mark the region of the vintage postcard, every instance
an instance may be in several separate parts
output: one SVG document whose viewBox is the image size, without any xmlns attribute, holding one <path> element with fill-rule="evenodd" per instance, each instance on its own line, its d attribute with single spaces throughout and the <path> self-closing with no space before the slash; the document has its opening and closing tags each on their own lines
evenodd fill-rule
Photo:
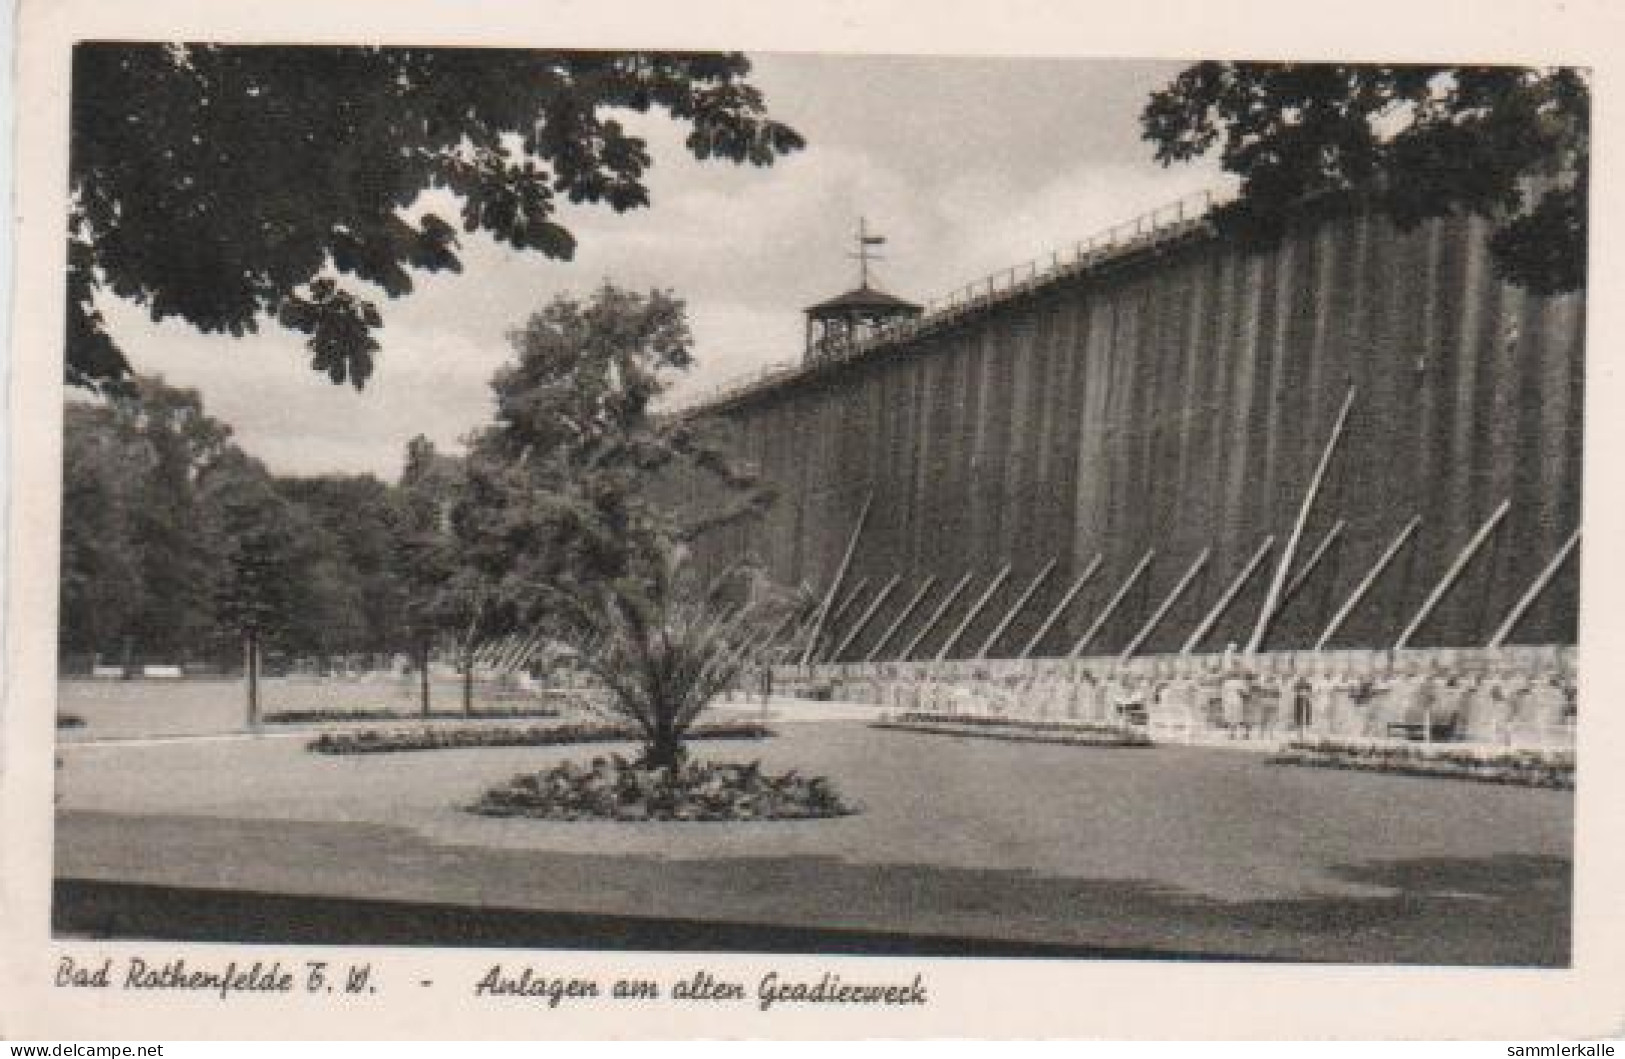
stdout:
<svg viewBox="0 0 1625 1059">
<path fill-rule="evenodd" d="M 1623 1027 L 1618 629 L 1619 340 L 1616 164 L 1620 17 L 1588 5 L 1500 4 L 1469 19 L 1381 2 L 1315 22 L 1284 3 L 1109 14 L 1055 3 L 1029 9 L 627 4 L 591 15 L 562 5 L 276 5 L 25 3 L 20 14 L 4 722 L 4 918 L 0 1034 L 10 1038 L 659 1037 L 1600 1038 Z"/>
</svg>

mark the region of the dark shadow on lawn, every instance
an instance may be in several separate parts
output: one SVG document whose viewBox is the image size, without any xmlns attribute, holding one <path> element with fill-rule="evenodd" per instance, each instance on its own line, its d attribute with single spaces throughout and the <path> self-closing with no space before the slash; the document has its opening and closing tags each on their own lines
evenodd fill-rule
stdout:
<svg viewBox="0 0 1625 1059">
<path fill-rule="evenodd" d="M 67 813 L 59 823 L 54 931 L 63 935 L 233 942 L 1078 958 L 1227 959 L 1554 967 L 1569 964 L 1571 867 L 1566 857 L 1527 855 L 1375 861 L 1335 867 L 1330 872 L 1345 882 L 1384 891 L 1368 895 L 1333 894 L 1229 902 L 1148 880 L 1085 878 L 923 864 L 869 864 L 811 855 L 678 860 L 644 854 L 583 854 L 433 844 L 411 830 L 370 825 Z"/>
<path fill-rule="evenodd" d="M 633 951 L 775 953 L 814 953 L 831 955 L 1014 958 L 1225 960 L 1223 956 L 969 937 L 958 937 L 737 922 L 585 914 L 394 901 L 374 901 L 181 888 L 88 880 L 58 879 L 54 887 L 54 935 L 89 940 L 111 938 L 249 944 L 371 945 Z"/>
</svg>

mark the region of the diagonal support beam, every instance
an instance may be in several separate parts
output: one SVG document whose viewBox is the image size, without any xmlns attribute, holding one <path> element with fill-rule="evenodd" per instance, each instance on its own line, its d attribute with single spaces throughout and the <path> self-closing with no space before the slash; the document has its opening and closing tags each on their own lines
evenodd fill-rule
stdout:
<svg viewBox="0 0 1625 1059">
<path fill-rule="evenodd" d="M 515 665 L 516 670 L 528 668 L 542 650 L 546 638 L 543 632 L 537 631 Z"/>
<path fill-rule="evenodd" d="M 898 657 L 898 661 L 906 661 L 920 644 L 936 626 L 971 581 L 975 573 L 968 570 L 960 580 L 942 601 L 925 624 L 908 644 Z"/>
<path fill-rule="evenodd" d="M 1510 509 L 1511 502 L 1508 498 L 1500 504 L 1460 553 L 1424 602 L 1396 642 L 1393 649 L 1397 651 L 1406 648 L 1414 634 L 1420 629 L 1437 605 L 1456 582 L 1463 570 L 1482 546 Z"/>
<path fill-rule="evenodd" d="M 1255 654 L 1262 646 L 1270 625 L 1280 606 L 1282 592 L 1307 520 L 1323 481 L 1332 457 L 1343 434 L 1357 391 L 1352 385 L 1348 391 L 1332 431 L 1299 509 L 1294 525 L 1278 564 L 1264 603 L 1246 648 L 1246 654 Z"/>
<path fill-rule="evenodd" d="M 1421 516 L 1415 516 L 1399 533 L 1335 614 L 1318 639 L 1314 650 L 1323 650 L 1412 535 L 1421 524 Z"/>
<path fill-rule="evenodd" d="M 478 646 L 474 651 L 472 657 L 472 665 L 476 670 L 490 668 L 491 660 L 506 646 L 507 636 L 497 639 L 486 641 Z"/>
<path fill-rule="evenodd" d="M 976 660 L 984 660 L 1037 590 L 1058 565 L 1058 558 L 1051 560 L 1037 575 L 995 628 L 975 655 Z"/>
<path fill-rule="evenodd" d="M 523 639 L 520 647 L 508 661 L 508 671 L 517 671 L 527 665 L 539 647 L 543 634 L 539 631 L 534 631 L 528 636 Z"/>
<path fill-rule="evenodd" d="M 867 495 L 858 517 L 841 562 L 815 617 L 810 636 L 802 654 L 800 665 L 808 665 L 821 635 L 830 608 L 844 582 L 870 511 L 875 493 L 871 490 Z"/>
<path fill-rule="evenodd" d="M 1018 660 L 1025 660 L 1036 650 L 1078 594 L 1099 570 L 1103 562 L 1103 555 L 1097 554 L 1081 576 L 1077 578 L 1058 603 L 1053 608 L 1038 630 L 1018 655 Z"/>
<path fill-rule="evenodd" d="M 529 651 L 531 643 L 531 635 L 523 632 L 517 634 L 509 650 L 497 663 L 498 672 L 512 672 L 516 669 L 521 658 Z"/>
<path fill-rule="evenodd" d="M 852 590 L 831 610 L 824 623 L 825 631 L 831 638 L 835 636 L 843 618 L 863 594 L 869 583 L 868 577 L 859 580 Z M 813 661 L 834 661 L 821 649 L 822 643 L 813 643 Z"/>
<path fill-rule="evenodd" d="M 841 620 L 849 612 L 871 582 L 869 578 L 862 578 L 853 586 L 852 590 L 832 611 L 826 623 L 828 627 L 832 629 L 840 624 Z"/>
<path fill-rule="evenodd" d="M 841 656 L 868 624 L 879 609 L 901 581 L 901 575 L 894 575 L 880 590 L 854 623 L 829 657 L 831 662 L 838 662 Z"/>
<path fill-rule="evenodd" d="M 1135 636 L 1119 655 L 1119 661 L 1126 661 L 1132 656 L 1157 627 L 1175 603 L 1184 593 L 1205 566 L 1212 550 L 1205 547 L 1188 569 L 1172 591 Z"/>
<path fill-rule="evenodd" d="M 762 642 L 760 649 L 764 652 L 768 652 L 774 649 L 787 634 L 791 634 L 792 640 L 795 631 L 801 626 L 805 624 L 804 615 L 792 609 L 787 615 Z"/>
<path fill-rule="evenodd" d="M 754 648 L 756 658 L 766 665 L 779 665 L 794 654 L 801 634 L 808 626 L 808 616 L 803 612 L 791 611 L 768 636 L 764 637 Z"/>
<path fill-rule="evenodd" d="M 1582 532 L 1576 529 L 1508 614 L 1487 645 L 1491 649 L 1500 648 L 1529 608 L 1545 589 L 1579 542 Z"/>
<path fill-rule="evenodd" d="M 758 650 L 765 654 L 770 653 L 783 645 L 792 645 L 798 638 L 801 631 L 806 628 L 811 619 L 810 615 L 798 608 L 792 607 L 771 634 L 758 645 Z M 798 587 L 798 591 L 804 594 L 810 593 L 810 586 L 804 580 Z"/>
<path fill-rule="evenodd" d="M 1234 600 L 1270 551 L 1275 541 L 1274 535 L 1266 537 L 1260 546 L 1182 646 L 1180 655 L 1188 655 L 1193 653 Z"/>
<path fill-rule="evenodd" d="M 944 661 L 949 653 L 1011 573 L 1011 563 L 1006 563 L 998 574 L 972 606 L 951 635 L 947 638 L 936 656 L 936 661 Z"/>
<path fill-rule="evenodd" d="M 1154 548 L 1147 551 L 1095 621 L 1077 642 L 1067 656 L 1068 660 L 1078 658 L 1094 639 L 1133 587 L 1149 566 L 1156 553 Z"/>
<path fill-rule="evenodd" d="M 897 633 L 937 582 L 937 574 L 929 575 L 915 594 L 872 648 L 864 660 L 865 664 L 873 663 L 878 658 L 880 653 Z"/>
<path fill-rule="evenodd" d="M 788 649 L 786 657 L 788 661 L 806 651 L 813 626 L 818 616 L 816 611 L 802 616 L 801 620 L 794 624 L 784 642 L 784 646 Z"/>
<path fill-rule="evenodd" d="M 1318 565 L 1341 535 L 1346 526 L 1346 520 L 1339 519 L 1329 530 L 1308 560 L 1292 579 L 1283 591 L 1282 595 L 1277 607 L 1278 611 L 1288 603 L 1311 577 Z"/>
<path fill-rule="evenodd" d="M 509 641 L 508 648 L 495 662 L 495 668 L 500 672 L 506 672 L 511 668 L 512 662 L 525 647 L 527 640 L 526 634 L 518 633 Z"/>
</svg>

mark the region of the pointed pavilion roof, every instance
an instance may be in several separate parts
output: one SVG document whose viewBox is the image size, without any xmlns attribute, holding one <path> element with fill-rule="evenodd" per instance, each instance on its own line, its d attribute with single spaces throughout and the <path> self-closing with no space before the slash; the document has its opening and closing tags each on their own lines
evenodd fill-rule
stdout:
<svg viewBox="0 0 1625 1059">
<path fill-rule="evenodd" d="M 805 312 L 809 314 L 821 314 L 833 311 L 857 309 L 868 309 L 917 313 L 923 310 L 921 306 L 872 287 L 861 286 L 806 308 Z"/>
</svg>

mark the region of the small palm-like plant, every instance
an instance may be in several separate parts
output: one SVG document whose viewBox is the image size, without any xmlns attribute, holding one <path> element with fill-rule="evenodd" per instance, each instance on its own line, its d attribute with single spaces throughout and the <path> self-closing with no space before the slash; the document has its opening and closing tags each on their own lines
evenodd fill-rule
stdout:
<svg viewBox="0 0 1625 1059">
<path fill-rule="evenodd" d="M 699 584 L 678 548 L 644 576 L 620 578 L 601 588 L 591 600 L 577 601 L 573 627 L 581 662 L 607 690 L 606 711 L 633 724 L 644 737 L 643 767 L 674 767 L 683 761 L 685 735 L 709 704 L 738 681 L 741 672 L 769 635 L 786 604 L 770 591 L 763 579 L 749 571 L 733 570 L 706 587 Z"/>
</svg>

